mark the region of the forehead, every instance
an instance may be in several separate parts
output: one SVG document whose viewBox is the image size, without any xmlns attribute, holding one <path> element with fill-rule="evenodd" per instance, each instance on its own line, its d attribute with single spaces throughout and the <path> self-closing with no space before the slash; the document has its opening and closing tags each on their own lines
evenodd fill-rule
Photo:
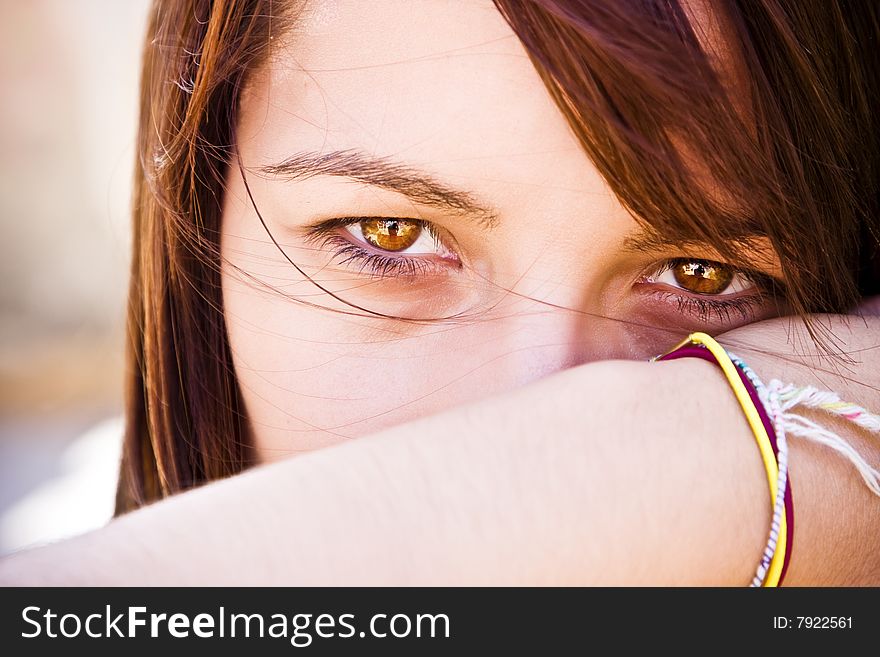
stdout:
<svg viewBox="0 0 880 657">
<path fill-rule="evenodd" d="M 246 167 L 281 160 L 296 152 L 356 149 L 381 157 L 391 157 L 438 174 L 453 184 L 469 184 L 499 198 L 550 185 L 558 189 L 594 192 L 603 187 L 532 65 L 521 44 L 492 3 L 484 0 L 386 0 L 366 3 L 359 0 L 316 1 L 307 3 L 288 33 L 276 44 L 267 66 L 255 76 L 244 97 L 238 139 L 243 153 L 251 140 L 259 143 L 260 162 L 245 162 Z"/>
<path fill-rule="evenodd" d="M 475 189 L 502 213 L 509 208 L 567 206 L 574 195 L 588 201 L 611 193 L 581 148 L 518 39 L 490 0 L 309 0 L 300 6 L 291 27 L 273 45 L 268 63 L 254 75 L 243 97 L 238 139 L 245 166 L 266 166 L 302 152 L 322 153 L 354 149 L 380 157 L 389 157 L 440 176 L 449 183 Z M 723 41 L 723 18 L 703 0 L 690 0 L 682 5 L 697 35 L 744 111 L 749 97 L 744 72 Z M 699 172 L 700 157 L 688 157 Z"/>
</svg>

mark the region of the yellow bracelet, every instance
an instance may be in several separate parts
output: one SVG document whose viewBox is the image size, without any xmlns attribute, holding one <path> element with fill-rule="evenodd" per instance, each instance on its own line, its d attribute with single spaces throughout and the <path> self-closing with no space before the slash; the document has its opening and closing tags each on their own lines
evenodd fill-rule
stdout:
<svg viewBox="0 0 880 657">
<path fill-rule="evenodd" d="M 771 507 L 775 504 L 777 495 L 778 466 L 771 442 L 755 406 L 749 394 L 737 372 L 736 367 L 723 347 L 709 335 L 697 331 L 673 348 L 670 353 L 690 343 L 702 345 L 707 348 L 721 368 L 743 411 L 757 443 L 766 472 L 770 491 Z M 778 585 L 783 565 L 786 548 L 786 516 L 784 510 L 780 522 L 778 538 L 763 586 L 774 587 Z"/>
</svg>

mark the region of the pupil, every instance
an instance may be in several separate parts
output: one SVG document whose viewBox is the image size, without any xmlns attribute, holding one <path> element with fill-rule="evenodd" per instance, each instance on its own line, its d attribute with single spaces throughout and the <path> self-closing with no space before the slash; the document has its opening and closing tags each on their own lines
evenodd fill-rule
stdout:
<svg viewBox="0 0 880 657">
<path fill-rule="evenodd" d="M 390 236 L 395 237 L 398 235 L 399 229 L 399 223 L 396 221 L 385 221 L 385 227 L 387 232 Z"/>
</svg>

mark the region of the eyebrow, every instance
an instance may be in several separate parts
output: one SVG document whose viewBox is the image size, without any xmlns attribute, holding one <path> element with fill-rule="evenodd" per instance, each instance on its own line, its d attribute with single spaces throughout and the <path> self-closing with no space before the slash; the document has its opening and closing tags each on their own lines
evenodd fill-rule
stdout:
<svg viewBox="0 0 880 657">
<path fill-rule="evenodd" d="M 437 208 L 475 219 L 487 228 L 494 228 L 498 222 L 498 215 L 493 209 L 478 202 L 470 192 L 453 188 L 439 181 L 427 172 L 389 158 L 373 156 L 359 150 L 340 150 L 325 153 L 313 152 L 297 153 L 279 163 L 262 167 L 258 170 L 264 174 L 293 181 L 306 179 L 318 176 L 336 176 L 365 183 L 401 194 L 418 204 Z"/>
<path fill-rule="evenodd" d="M 745 266 L 762 274 L 785 286 L 785 273 L 769 238 L 758 231 L 745 229 L 742 236 L 735 239 L 745 251 L 734 250 L 746 259 L 734 266 Z M 711 244 L 704 240 L 683 235 L 677 238 L 668 238 L 641 227 L 636 231 L 627 236 L 623 243 L 624 251 L 632 253 L 659 253 L 669 249 L 712 248 Z M 725 261 L 727 256 L 715 250 Z M 717 257 L 713 255 L 709 259 Z"/>
<path fill-rule="evenodd" d="M 640 225 L 639 229 L 630 234 L 624 239 L 623 250 L 632 253 L 661 251 L 669 248 L 680 247 L 704 246 L 710 243 L 700 237 L 684 231 L 666 236 Z M 731 236 L 731 241 L 746 245 L 767 239 L 758 229 L 753 228 L 749 225 L 744 225 L 735 235 Z"/>
<path fill-rule="evenodd" d="M 671 247 L 680 246 L 684 243 L 688 243 L 693 244 L 694 242 L 688 240 L 664 237 L 657 233 L 640 226 L 638 230 L 630 234 L 624 239 L 623 246 L 624 251 L 632 253 L 637 253 L 659 251 Z"/>
</svg>

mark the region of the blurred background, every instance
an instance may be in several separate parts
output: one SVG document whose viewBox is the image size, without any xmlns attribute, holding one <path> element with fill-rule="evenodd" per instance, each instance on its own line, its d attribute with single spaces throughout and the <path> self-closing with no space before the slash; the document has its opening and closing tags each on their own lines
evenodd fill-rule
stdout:
<svg viewBox="0 0 880 657">
<path fill-rule="evenodd" d="M 148 0 L 0 0 L 0 86 L 0 275 L 0 555 L 29 544 L 75 533 L 104 523 L 111 515 L 121 436 L 122 388 L 125 300 L 129 253 L 129 206 L 136 126 L 140 48 L 148 11 Z"/>
</svg>

